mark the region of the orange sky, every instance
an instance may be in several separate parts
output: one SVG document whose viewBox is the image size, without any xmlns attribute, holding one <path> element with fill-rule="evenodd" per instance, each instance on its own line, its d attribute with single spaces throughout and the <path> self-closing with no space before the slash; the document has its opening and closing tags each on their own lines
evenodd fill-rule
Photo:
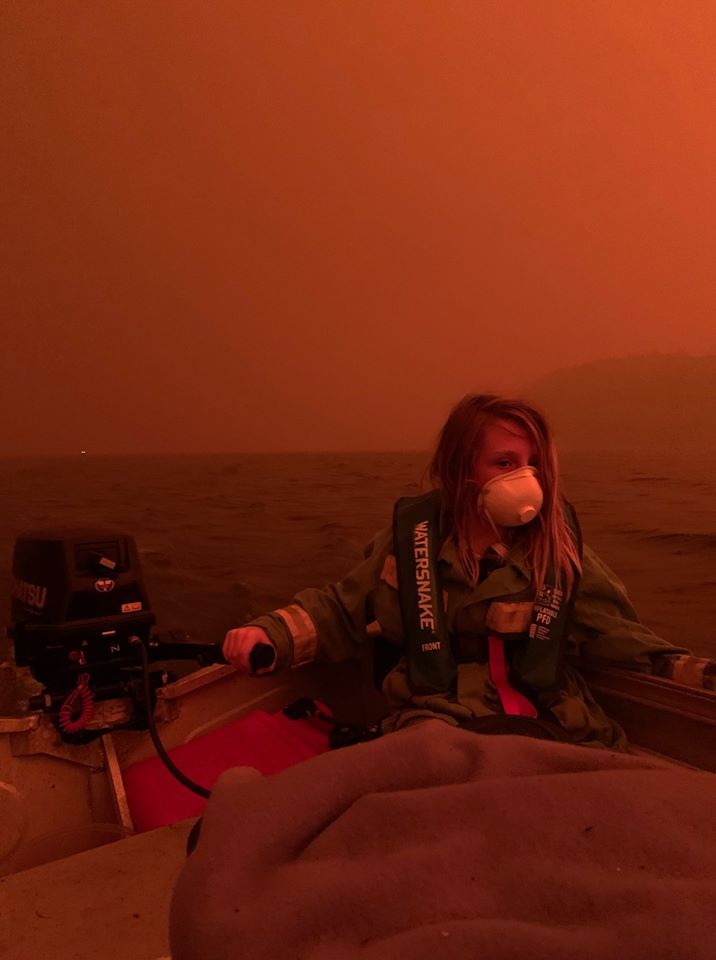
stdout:
<svg viewBox="0 0 716 960">
<path fill-rule="evenodd" d="M 0 82 L 2 90 L 3 348 L 0 364 L 0 446 L 7 452 L 425 448 L 453 400 L 468 390 L 515 388 L 549 369 L 594 358 L 654 350 L 716 351 L 716 243 L 715 6 L 711 1 L 433 0 L 282 0 L 154 0 L 150 3 L 25 0 L 1 5 Z"/>
</svg>

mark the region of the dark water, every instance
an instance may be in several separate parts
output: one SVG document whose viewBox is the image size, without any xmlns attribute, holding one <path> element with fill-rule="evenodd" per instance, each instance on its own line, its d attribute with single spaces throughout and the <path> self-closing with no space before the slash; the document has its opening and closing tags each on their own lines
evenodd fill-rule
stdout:
<svg viewBox="0 0 716 960">
<path fill-rule="evenodd" d="M 298 589 L 339 579 L 361 556 L 361 549 L 377 530 L 389 523 L 395 498 L 418 492 L 427 456 L 399 454 L 250 455 L 78 458 L 0 461 L 0 593 L 5 623 L 9 617 L 9 578 L 14 537 L 23 530 L 63 525 L 108 526 L 133 534 L 140 549 L 149 596 L 161 627 L 181 627 L 202 640 L 219 641 L 227 629 L 286 602 Z M 716 656 L 716 463 L 651 454 L 627 456 L 562 454 L 564 490 L 577 507 L 587 541 L 622 578 L 642 619 L 663 638 L 687 646 L 700 655 Z M 19 695 L 9 658 L 9 642 L 0 647 L 0 712 L 12 712 Z"/>
</svg>

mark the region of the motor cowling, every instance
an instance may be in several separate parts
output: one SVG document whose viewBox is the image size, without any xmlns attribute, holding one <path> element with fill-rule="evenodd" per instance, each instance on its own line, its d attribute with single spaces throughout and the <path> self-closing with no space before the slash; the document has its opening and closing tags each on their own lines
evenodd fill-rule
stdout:
<svg viewBox="0 0 716 960">
<path fill-rule="evenodd" d="M 101 683 L 104 675 L 115 678 L 118 666 L 136 663 L 137 658 L 130 638 L 137 637 L 146 642 L 155 621 L 143 581 L 139 557 L 133 537 L 126 534 L 95 529 L 21 534 L 16 541 L 13 556 L 11 598 L 11 626 L 9 632 L 13 640 L 16 663 L 29 668 L 33 676 L 54 694 L 60 694 L 74 687 L 79 670 L 90 670 L 94 683 Z"/>
</svg>

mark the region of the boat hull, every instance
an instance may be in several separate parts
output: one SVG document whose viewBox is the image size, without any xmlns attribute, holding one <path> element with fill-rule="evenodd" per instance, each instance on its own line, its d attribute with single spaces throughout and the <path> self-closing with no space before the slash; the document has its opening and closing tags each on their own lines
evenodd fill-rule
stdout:
<svg viewBox="0 0 716 960">
<path fill-rule="evenodd" d="M 0 719 L 0 813 L 4 827 L 0 847 L 0 876 L 5 876 L 132 836 L 136 832 L 123 782 L 123 770 L 157 755 L 147 731 L 117 730 L 81 747 L 64 744 L 45 716 L 37 715 Z M 168 751 L 257 710 L 274 713 L 302 695 L 323 700 L 343 722 L 370 724 L 384 713 L 384 702 L 371 683 L 370 664 L 363 662 L 337 665 L 321 664 L 260 678 L 247 677 L 226 666 L 213 666 L 192 673 L 159 690 L 155 714 L 159 735 Z M 688 688 L 667 680 L 630 672 L 579 665 L 594 695 L 608 713 L 624 727 L 634 750 L 654 753 L 683 764 L 716 773 L 716 693 Z"/>
</svg>

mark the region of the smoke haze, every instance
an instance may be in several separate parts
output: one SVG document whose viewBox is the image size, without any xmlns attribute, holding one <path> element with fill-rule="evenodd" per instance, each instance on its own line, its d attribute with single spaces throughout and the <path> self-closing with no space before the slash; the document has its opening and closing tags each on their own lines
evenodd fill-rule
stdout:
<svg viewBox="0 0 716 960">
<path fill-rule="evenodd" d="M 483 2 L 256 2 L 56 3 L 5 3 L 0 14 L 2 53 L 3 348 L 0 363 L 0 449 L 5 453 L 426 449 L 452 402 L 467 391 L 517 390 L 562 367 L 656 351 L 679 356 L 715 354 L 716 127 L 713 122 L 716 6 L 708 2 Z M 646 402 L 659 385 L 637 375 L 632 385 Z"/>
</svg>

